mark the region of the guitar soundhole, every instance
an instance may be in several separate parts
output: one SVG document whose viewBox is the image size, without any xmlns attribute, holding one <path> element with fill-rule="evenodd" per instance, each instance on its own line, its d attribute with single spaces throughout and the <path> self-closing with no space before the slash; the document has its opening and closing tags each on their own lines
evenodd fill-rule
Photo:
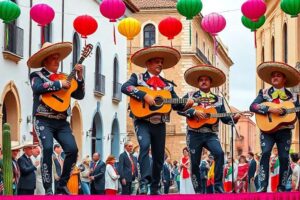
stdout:
<svg viewBox="0 0 300 200">
<path fill-rule="evenodd" d="M 280 114 L 281 117 L 285 116 L 287 114 L 287 110 L 284 108 L 282 108 L 283 112 L 284 113 Z"/>
<path fill-rule="evenodd" d="M 163 101 L 164 102 L 162 97 L 157 97 L 154 99 L 156 106 L 161 107 L 163 105 Z"/>
</svg>

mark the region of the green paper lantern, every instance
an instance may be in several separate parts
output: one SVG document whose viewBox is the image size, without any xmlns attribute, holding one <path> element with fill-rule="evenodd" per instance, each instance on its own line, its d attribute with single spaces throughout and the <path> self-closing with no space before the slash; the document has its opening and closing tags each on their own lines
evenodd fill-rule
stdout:
<svg viewBox="0 0 300 200">
<path fill-rule="evenodd" d="M 244 16 L 242 16 L 241 20 L 244 26 L 248 28 L 252 31 L 254 31 L 261 27 L 265 22 L 266 21 L 266 17 L 264 16 L 260 17 L 258 21 L 256 22 L 251 21 L 250 19 Z"/>
<path fill-rule="evenodd" d="M 300 1 L 298 0 L 281 0 L 281 4 L 280 5 L 282 10 L 287 14 L 291 15 L 291 17 L 297 17 L 300 12 Z"/>
<path fill-rule="evenodd" d="M 202 0 L 178 0 L 177 5 L 177 9 L 180 14 L 186 17 L 187 21 L 188 20 L 194 19 L 192 18 L 201 12 L 203 5 L 201 1 Z"/>
<path fill-rule="evenodd" d="M 8 23 L 18 18 L 21 12 L 21 11 L 18 5 L 13 2 L 9 0 L 4 0 L 0 1 L 0 18 L 2 19 L 4 23 Z"/>
</svg>

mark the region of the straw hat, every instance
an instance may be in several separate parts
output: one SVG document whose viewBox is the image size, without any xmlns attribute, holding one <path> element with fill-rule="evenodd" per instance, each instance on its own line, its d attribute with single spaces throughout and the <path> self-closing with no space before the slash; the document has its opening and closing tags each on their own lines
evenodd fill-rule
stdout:
<svg viewBox="0 0 300 200">
<path fill-rule="evenodd" d="M 22 146 L 18 141 L 11 141 L 11 150 L 17 150 L 23 148 L 23 144 Z"/>
<path fill-rule="evenodd" d="M 73 43 L 69 42 L 52 43 L 47 42 L 43 44 L 42 48 L 28 59 L 27 64 L 29 68 L 38 68 L 42 67 L 42 63 L 44 59 L 53 54 L 57 53 L 60 55 L 59 60 L 60 61 L 62 60 L 70 54 L 72 50 L 72 44 Z"/>
<path fill-rule="evenodd" d="M 296 69 L 289 65 L 285 63 L 275 62 L 263 62 L 265 63 L 261 63 L 257 68 L 257 73 L 258 75 L 261 79 L 269 84 L 273 84 L 271 82 L 271 76 L 272 72 L 280 72 L 284 74 L 286 78 L 286 82 L 285 87 L 292 87 L 298 85 L 300 81 L 300 74 Z"/>
<path fill-rule="evenodd" d="M 23 144 L 23 149 L 29 147 L 34 147 L 39 145 L 33 143 L 33 141 L 25 141 Z"/>
<path fill-rule="evenodd" d="M 198 81 L 200 76 L 206 76 L 210 77 L 212 81 L 211 86 L 212 87 L 217 87 L 225 83 L 226 79 L 226 77 L 224 73 L 219 69 L 210 65 L 200 65 L 189 68 L 188 71 L 187 69 L 184 75 L 185 81 L 190 85 L 197 88 L 199 87 Z"/>
<path fill-rule="evenodd" d="M 164 46 L 151 46 L 153 47 L 144 48 L 138 51 L 132 55 L 131 60 L 134 64 L 141 67 L 146 68 L 146 63 L 149 59 L 154 58 L 162 58 L 164 59 L 163 64 L 163 69 L 171 68 L 172 67 L 176 65 L 179 61 L 181 57 L 180 52 L 173 48 Z"/>
</svg>

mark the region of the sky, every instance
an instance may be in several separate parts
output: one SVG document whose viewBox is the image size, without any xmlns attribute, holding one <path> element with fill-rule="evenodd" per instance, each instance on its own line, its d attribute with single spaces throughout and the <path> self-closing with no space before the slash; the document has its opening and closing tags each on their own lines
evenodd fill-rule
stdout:
<svg viewBox="0 0 300 200">
<path fill-rule="evenodd" d="M 256 58 L 254 44 L 254 33 L 248 29 L 243 26 L 241 22 L 241 18 L 242 14 L 240 9 L 245 0 L 202 0 L 203 8 L 201 12 L 204 16 L 212 12 L 216 12 L 221 14 L 225 17 L 226 21 L 226 27 L 219 35 L 222 41 L 229 49 L 229 57 L 233 60 L 234 64 L 230 70 L 230 104 L 240 110 L 249 110 L 250 105 L 256 96 L 256 84 L 255 80 L 256 76 Z M 236 11 L 229 11 L 234 10 Z"/>
</svg>

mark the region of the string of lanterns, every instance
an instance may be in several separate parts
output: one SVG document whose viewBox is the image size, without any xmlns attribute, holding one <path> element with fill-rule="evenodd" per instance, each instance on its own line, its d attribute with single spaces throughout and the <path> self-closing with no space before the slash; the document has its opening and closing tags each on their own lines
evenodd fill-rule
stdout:
<svg viewBox="0 0 300 200">
<path fill-rule="evenodd" d="M 254 32 L 261 27 L 265 23 L 266 19 L 264 15 L 267 9 L 266 3 L 262 0 L 248 0 L 240 7 L 243 14 L 241 21 L 244 26 Z M 55 15 L 53 8 L 46 4 L 35 4 L 30 10 L 30 18 L 34 21 L 41 27 L 41 37 L 42 43 L 44 42 L 43 33 L 45 25 L 46 26 L 54 19 Z M 203 17 L 201 25 L 204 31 L 208 32 L 214 39 L 214 51 L 216 56 L 216 35 L 226 27 L 226 20 L 220 13 L 211 13 Z M 111 22 L 114 23 L 125 14 L 126 6 L 122 0 L 103 0 L 99 6 L 100 13 Z M 188 20 L 189 20 L 189 24 L 190 46 L 191 44 L 191 20 L 202 11 L 203 5 L 201 0 L 178 0 L 176 7 L 178 12 Z M 75 18 L 73 25 L 74 29 L 85 39 L 96 31 L 98 27 L 98 23 L 92 16 L 86 15 L 82 15 Z M 173 17 L 167 17 L 159 22 L 159 32 L 170 40 L 172 45 L 172 39 L 180 33 L 182 29 L 182 25 L 181 21 Z M 141 23 L 137 20 L 131 17 L 128 17 L 119 21 L 118 28 L 119 33 L 124 36 L 130 41 L 141 32 Z M 7 24 L 15 20 L 20 16 L 21 10 L 17 4 L 9 0 L 0 0 L 0 19 Z M 280 6 L 283 12 L 296 18 L 300 12 L 300 1 L 290 0 L 281 0 Z M 116 44 L 115 30 L 115 26 L 113 26 L 114 43 Z"/>
</svg>

